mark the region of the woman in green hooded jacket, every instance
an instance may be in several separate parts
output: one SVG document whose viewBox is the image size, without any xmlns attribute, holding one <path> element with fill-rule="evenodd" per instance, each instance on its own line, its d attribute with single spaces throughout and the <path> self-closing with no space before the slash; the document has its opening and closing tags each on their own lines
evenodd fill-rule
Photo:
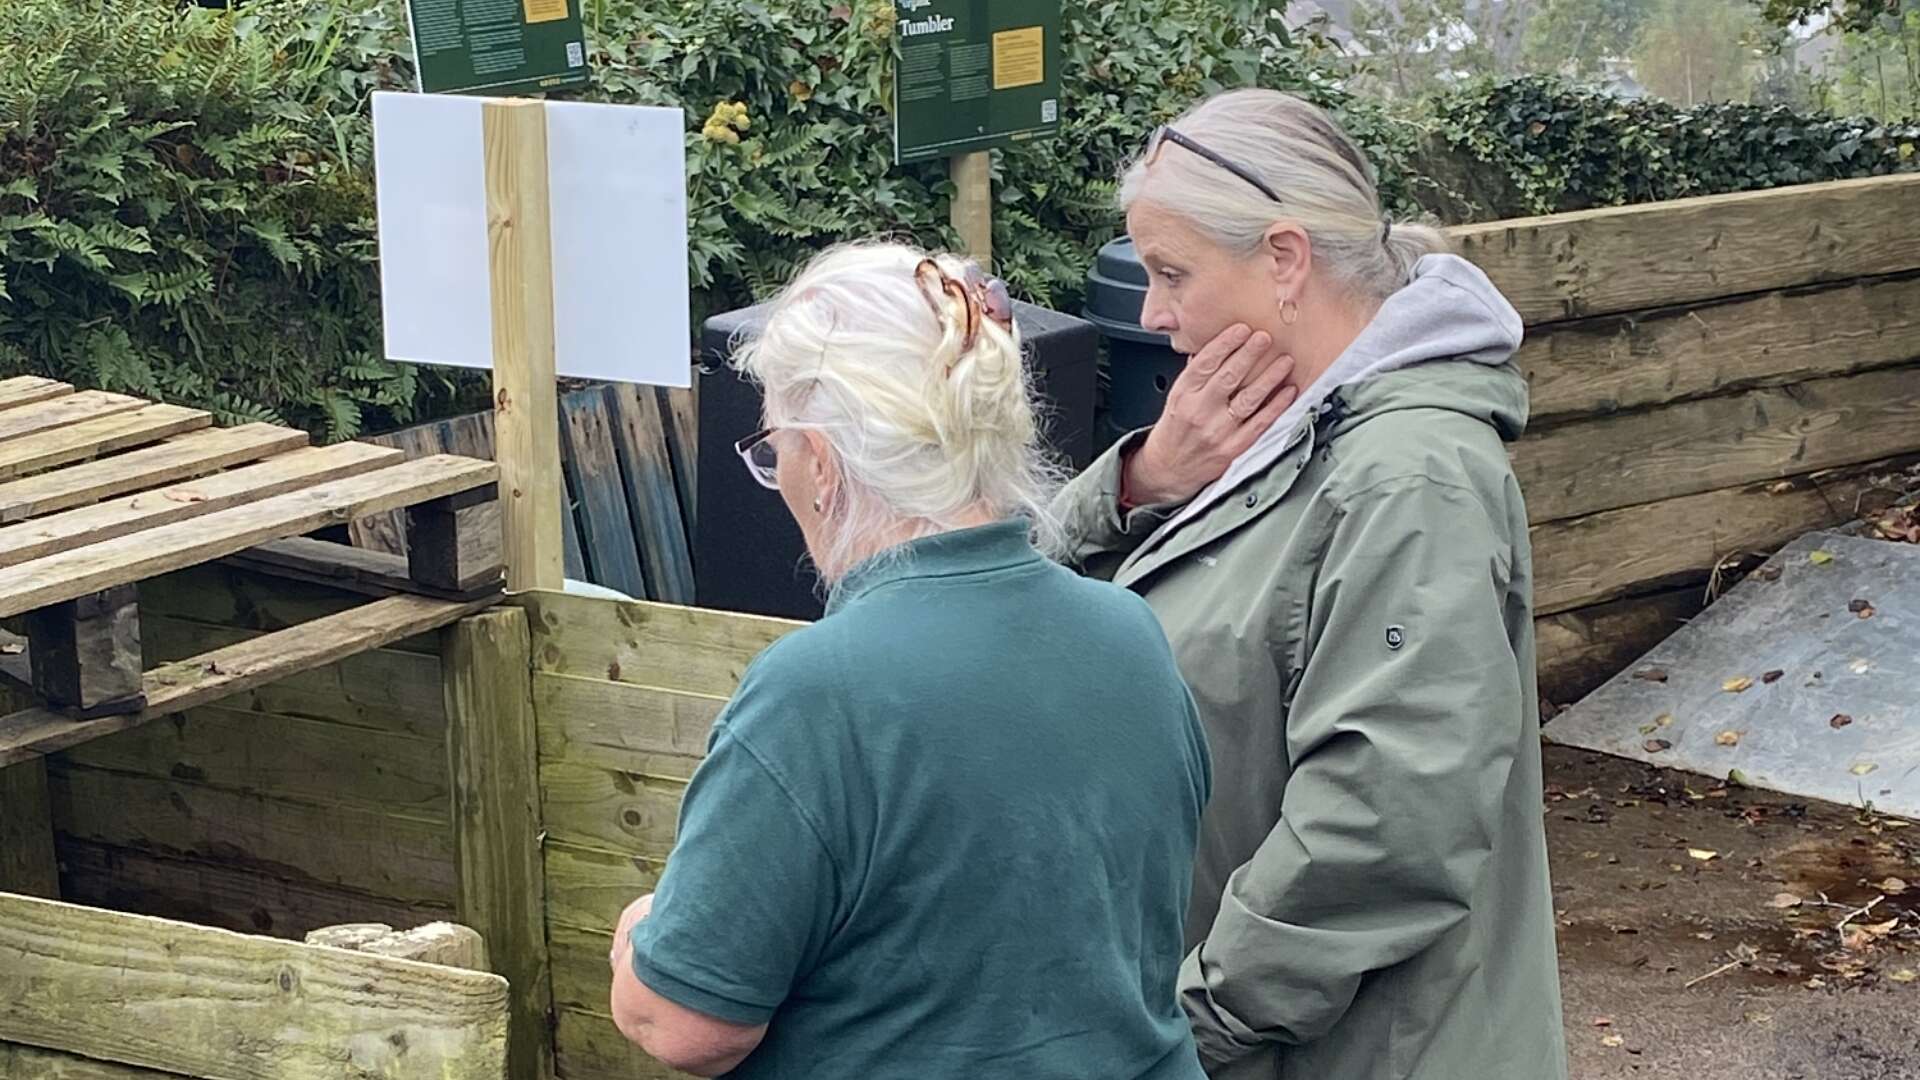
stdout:
<svg viewBox="0 0 1920 1080">
<path fill-rule="evenodd" d="M 1123 181 L 1129 229 L 1151 278 L 1141 320 L 1191 357 L 1155 427 L 1124 439 L 1065 491 L 1057 504 L 1082 568 L 1142 593 L 1165 626 L 1210 736 L 1215 782 L 1201 835 L 1181 992 L 1206 1070 L 1215 1077 L 1303 1080 L 1565 1080 L 1566 1066 L 1542 805 L 1527 516 L 1505 449 L 1526 422 L 1527 384 L 1511 362 L 1522 321 L 1493 285 L 1430 228 L 1383 218 L 1370 168 L 1351 140 L 1318 108 L 1278 91 L 1244 90 L 1213 97 L 1158 133 Z"/>
</svg>

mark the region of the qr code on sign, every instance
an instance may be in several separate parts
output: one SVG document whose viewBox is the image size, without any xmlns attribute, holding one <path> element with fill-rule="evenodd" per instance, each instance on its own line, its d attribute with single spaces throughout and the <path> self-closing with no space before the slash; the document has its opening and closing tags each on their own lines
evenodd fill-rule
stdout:
<svg viewBox="0 0 1920 1080">
<path fill-rule="evenodd" d="M 566 45 L 566 56 L 569 67 L 580 67 L 584 65 L 583 42 L 571 42 Z"/>
<path fill-rule="evenodd" d="M 1056 122 L 1058 118 L 1058 106 L 1057 99 L 1045 99 L 1041 105 L 1041 122 L 1046 123 Z"/>
</svg>

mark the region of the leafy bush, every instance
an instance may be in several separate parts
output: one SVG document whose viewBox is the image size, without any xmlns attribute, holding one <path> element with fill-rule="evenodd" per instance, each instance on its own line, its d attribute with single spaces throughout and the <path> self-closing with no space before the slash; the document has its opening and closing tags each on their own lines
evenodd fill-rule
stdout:
<svg viewBox="0 0 1920 1080">
<path fill-rule="evenodd" d="M 378 80 L 396 22 L 378 6 L 348 11 L 290 0 L 256 0 L 242 14 L 147 0 L 17 0 L 0 15 L 0 316 L 0 367 L 46 373 L 85 384 L 208 407 L 225 420 L 282 420 L 307 425 L 328 438 L 352 437 L 367 420 L 404 421 L 449 387 L 443 380 L 380 360 L 366 125 L 360 115 L 366 93 Z"/>
<path fill-rule="evenodd" d="M 1433 183 L 1420 196 L 1442 216 L 1454 220 L 1478 220 L 1619 205 L 1909 171 L 1919 168 L 1920 124 L 1883 124 L 1878 121 L 1796 113 L 1783 106 L 1716 104 L 1687 109 L 1657 100 L 1626 100 L 1543 76 L 1478 82 L 1432 99 L 1424 105 L 1430 140 L 1412 165 Z"/>
</svg>

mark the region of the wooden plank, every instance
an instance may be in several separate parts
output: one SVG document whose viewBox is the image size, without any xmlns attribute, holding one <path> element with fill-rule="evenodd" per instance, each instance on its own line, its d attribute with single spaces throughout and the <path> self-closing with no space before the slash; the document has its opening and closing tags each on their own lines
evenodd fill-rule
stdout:
<svg viewBox="0 0 1920 1080">
<path fill-rule="evenodd" d="M 399 451 L 348 442 L 321 447 L 300 448 L 262 462 L 152 491 L 145 491 L 0 528 L 0 567 L 10 566 L 43 556 L 252 503 L 333 480 L 365 474 L 400 461 Z"/>
<path fill-rule="evenodd" d="M 680 803 L 686 787 L 685 778 L 565 761 L 547 761 L 540 766 L 539 777 L 546 830 L 550 839 L 583 847 L 662 860 L 671 852 L 677 827 Z M 687 761 L 663 759 L 669 764 Z"/>
<path fill-rule="evenodd" d="M 493 413 L 486 411 L 447 419 L 366 438 L 361 441 L 402 450 L 410 459 L 438 454 L 452 454 L 484 460 L 495 459 Z M 403 511 L 393 511 L 357 520 L 350 526 L 350 539 L 353 546 L 399 555 L 406 555 L 406 524 Z"/>
<path fill-rule="evenodd" d="M 686 1080 L 685 1075 L 670 1070 L 623 1037 L 604 1011 L 596 1013 L 573 1009 L 562 1009 L 556 1015 L 555 1036 L 557 1065 L 567 1080 Z"/>
<path fill-rule="evenodd" d="M 585 556 L 585 547 L 578 524 L 578 502 L 569 490 L 565 495 L 562 508 L 561 519 L 563 542 L 563 566 L 565 578 L 574 581 L 588 581 L 590 576 Z M 562 481 L 569 479 L 563 474 Z"/>
<path fill-rule="evenodd" d="M 0 1042 L 0 1077 L 16 1077 L 22 1080 L 180 1080 L 179 1075 L 95 1060 L 18 1044 Z"/>
<path fill-rule="evenodd" d="M 374 473 L 332 481 L 236 507 L 0 569 L 0 616 L 12 615 L 237 552 L 263 542 L 301 534 L 369 512 L 407 505 L 489 484 L 496 477 L 493 464 L 454 457 L 437 457 L 402 463 Z"/>
<path fill-rule="evenodd" d="M 630 902 L 657 887 L 665 862 L 653 857 L 574 845 L 551 839 L 546 846 L 547 916 L 551 930 L 567 927 L 610 937 L 619 915 Z"/>
<path fill-rule="evenodd" d="M 426 819 L 446 818 L 449 785 L 443 744 L 407 735 L 372 731 L 292 717 L 239 710 L 216 704 L 171 715 L 137 728 L 69 748 L 62 757 L 73 764 L 131 775 L 175 780 L 234 793 L 359 808 L 375 812 L 399 812 Z"/>
<path fill-rule="evenodd" d="M 1617 601 L 1535 620 L 1539 691 L 1544 699 L 1559 704 L 1570 704 L 1591 692 L 1683 625 L 1703 608 L 1704 598 L 1700 588 L 1685 588 Z"/>
<path fill-rule="evenodd" d="M 524 611 L 506 608 L 475 615 L 446 630 L 447 770 L 453 781 L 451 810 L 458 877 L 458 920 L 479 930 L 490 945 L 494 971 L 506 977 L 512 986 L 512 1077 L 550 1078 L 554 1069 L 547 1026 L 551 1000 L 543 900 L 546 890 L 540 837 L 543 829 L 530 672 L 530 639 Z"/>
<path fill-rule="evenodd" d="M 597 746 L 626 754 L 659 754 L 698 758 L 705 754 L 711 726 L 727 703 L 727 697 L 688 693 L 545 672 L 535 673 L 532 685 L 536 711 L 540 718 L 540 752 L 543 760 L 585 760 Z"/>
<path fill-rule="evenodd" d="M 1746 553 L 1768 554 L 1807 531 L 1854 520 L 1859 509 L 1884 507 L 1900 494 L 1897 469 L 1920 461 L 1920 456 L 1797 477 L 1789 480 L 1702 493 L 1537 526 L 1531 530 L 1534 557 L 1536 614 L 1551 614 L 1666 585 L 1704 582 L 1723 559 Z"/>
<path fill-rule="evenodd" d="M 491 582 L 462 592 L 443 592 L 422 585 L 411 578 L 408 556 L 401 556 L 308 537 L 296 537 L 258 545 L 222 560 L 224 564 L 291 581 L 323 585 L 364 596 L 383 597 L 412 592 L 444 599 L 475 599 L 501 590 L 498 566 Z"/>
<path fill-rule="evenodd" d="M 1832 182 L 1464 226 L 1449 230 L 1461 253 L 1482 267 L 1530 325 L 1578 317 L 1621 312 L 1920 268 L 1920 248 L 1914 229 L 1920 218 L 1920 177 L 1905 175 Z"/>
<path fill-rule="evenodd" d="M 605 386 L 568 393 L 562 399 L 563 462 L 577 507 L 589 577 L 594 582 L 636 598 L 647 597 L 647 582 L 641 570 L 638 546 L 613 437 L 613 421 Z"/>
<path fill-rule="evenodd" d="M 690 389 L 658 388 L 663 414 L 668 418 L 667 447 L 682 509 L 682 517 L 687 536 L 693 536 L 697 510 L 698 424 L 697 402 L 698 380 L 697 374 Z"/>
<path fill-rule="evenodd" d="M 43 762 L 33 761 L 0 768 L 0 891 L 53 899 L 60 897 L 59 865 L 56 857 L 47 778 Z"/>
<path fill-rule="evenodd" d="M 517 596 L 511 601 L 527 609 L 533 633 L 535 670 L 718 696 L 731 695 L 747 665 L 772 642 L 805 624 L 785 620 L 642 602 L 624 602 L 542 591 Z"/>
<path fill-rule="evenodd" d="M 166 614 L 207 624 L 253 631 L 278 630 L 363 604 L 365 596 L 335 587 L 301 583 L 280 575 L 270 575 L 225 561 L 202 564 L 141 581 L 143 616 Z M 438 640 L 426 641 L 424 648 L 410 649 L 437 655 Z"/>
<path fill-rule="evenodd" d="M 86 420 L 128 412 L 151 404 L 139 398 L 97 390 L 87 390 L 30 406 L 0 411 L 0 441 L 23 437 L 68 426 Z"/>
<path fill-rule="evenodd" d="M 298 672 L 309 670 L 442 626 L 491 605 L 492 601 L 457 602 L 399 595 L 190 658 L 153 668 L 143 677 L 147 706 L 142 712 L 75 722 L 49 709 L 31 709 L 0 717 L 0 766 L 76 746 L 94 738 L 135 727 L 158 716 L 203 705 Z"/>
<path fill-rule="evenodd" d="M 33 688 L 49 706 L 75 719 L 136 712 L 144 706 L 143 663 L 138 613 L 138 589 L 133 584 L 118 584 L 95 593 L 26 612 Z"/>
<path fill-rule="evenodd" d="M 202 858 L 160 855 L 109 846 L 62 834 L 60 841 L 65 899 L 72 902 L 187 921 L 206 926 L 294 939 L 317 927 L 365 918 L 405 926 L 453 917 L 450 903 L 406 902 L 287 875 L 278 867 L 241 865 L 218 856 Z"/>
<path fill-rule="evenodd" d="M 151 443 L 211 426 L 211 416 L 206 412 L 158 403 L 123 413 L 100 417 L 0 444 L 0 481 Z"/>
<path fill-rule="evenodd" d="M 491 487 L 414 506 L 408 509 L 408 574 L 417 588 L 457 595 L 503 586 L 502 543 L 497 493 Z"/>
<path fill-rule="evenodd" d="M 950 174 L 955 191 L 950 204 L 950 224 L 960 239 L 963 253 L 985 267 L 992 267 L 992 153 L 988 149 L 955 155 L 950 160 Z"/>
<path fill-rule="evenodd" d="M 457 923 L 442 921 L 398 931 L 388 924 L 359 922 L 319 928 L 303 936 L 304 943 L 481 971 L 489 970 L 486 942 L 476 930 Z"/>
<path fill-rule="evenodd" d="M 1681 496 L 1877 460 L 1920 450 L 1920 369 L 1907 367 L 1677 404 L 1666 408 L 1560 425 L 1526 437 L 1513 449 L 1514 468 L 1536 524 Z"/>
<path fill-rule="evenodd" d="M 1530 381 L 1532 424 L 1537 428 L 1546 423 L 1736 391 L 1855 373 L 1908 363 L 1920 355 L 1920 278 L 1910 276 L 1853 281 L 1838 287 L 1777 291 L 1755 296 L 1553 325 L 1527 337 L 1515 359 Z"/>
<path fill-rule="evenodd" d="M 209 429 L 180 436 L 157 445 L 39 475 L 0 484 L 0 525 L 13 523 L 134 492 L 194 478 L 304 446 L 308 440 L 305 432 L 258 423 L 227 429 Z"/>
<path fill-rule="evenodd" d="M 332 949 L 29 898 L 0 897 L 0 952 L 12 957 L 0 973 L 0 1037 L 102 1059 L 222 1080 L 265 1080 L 295 1076 L 363 1076 L 394 1080 L 504 1080 L 506 1033 L 506 981 L 491 974 Z"/>
<path fill-rule="evenodd" d="M 403 734 L 443 746 L 445 725 L 441 662 L 437 656 L 406 652 L 392 646 L 347 656 L 335 663 L 287 675 L 221 698 L 218 705 L 228 709 L 275 714 L 359 730 Z M 157 666 L 259 638 L 263 633 L 155 614 L 149 609 L 143 616 L 148 663 Z"/>
<path fill-rule="evenodd" d="M 493 100 L 482 105 L 482 126 L 489 241 L 496 448 L 501 470 L 501 497 L 509 589 L 558 588 L 563 584 L 562 494 L 552 480 L 560 474 L 552 257 L 549 213 L 546 116 L 541 102 Z"/>
<path fill-rule="evenodd" d="M 181 781 L 99 770 L 54 759 L 47 766 L 55 826 L 61 835 L 156 856 L 216 860 L 229 866 L 310 884 L 351 889 L 398 901 L 451 905 L 455 891 L 452 844 L 444 814 L 428 816 L 374 811 L 335 803 L 303 802 L 223 791 Z"/>
<path fill-rule="evenodd" d="M 662 602 L 690 604 L 694 601 L 694 582 L 689 541 L 667 447 L 667 423 L 653 388 L 622 384 L 606 387 L 612 410 L 614 444 L 632 526 L 643 563 L 644 578 L 650 588 L 646 598 Z"/>
<path fill-rule="evenodd" d="M 0 380 L 0 409 L 10 409 L 63 397 L 75 393 L 72 385 L 41 377 L 28 375 L 12 377 Z"/>
</svg>

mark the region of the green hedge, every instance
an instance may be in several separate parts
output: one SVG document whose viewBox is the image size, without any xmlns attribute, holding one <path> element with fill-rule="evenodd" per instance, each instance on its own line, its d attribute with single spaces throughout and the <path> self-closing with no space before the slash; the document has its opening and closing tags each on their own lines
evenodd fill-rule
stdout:
<svg viewBox="0 0 1920 1080">
<path fill-rule="evenodd" d="M 214 409 L 224 420 L 283 419 L 334 439 L 478 404 L 477 379 L 385 363 L 379 337 L 368 98 L 373 89 L 410 86 L 401 0 L 249 0 L 237 13 L 153 0 L 16 0 L 0 9 L 0 372 L 31 371 Z M 995 246 L 1001 272 L 1027 297 L 1072 310 L 1094 249 L 1117 231 L 1112 178 L 1154 125 L 1206 93 L 1251 82 L 1297 90 L 1334 109 L 1378 162 L 1388 199 L 1401 214 L 1428 206 L 1454 219 L 1615 203 L 1889 171 L 1910 166 L 1915 132 L 1728 105 L 1689 113 L 1653 103 L 1625 103 L 1542 79 L 1467 86 L 1402 117 L 1344 93 L 1322 44 L 1274 25 L 1262 0 L 1166 0 L 1155 4 L 1065 0 L 1063 136 L 997 155 Z M 680 105 L 687 113 L 695 319 L 766 295 L 822 244 L 885 232 L 946 246 L 949 187 L 944 164 L 894 168 L 887 110 L 892 0 L 587 0 L 594 100 Z"/>
</svg>

